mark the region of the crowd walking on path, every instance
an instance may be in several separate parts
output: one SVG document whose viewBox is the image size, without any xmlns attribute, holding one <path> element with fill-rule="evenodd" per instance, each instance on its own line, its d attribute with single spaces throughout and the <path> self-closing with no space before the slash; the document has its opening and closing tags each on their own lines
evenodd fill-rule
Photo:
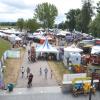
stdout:
<svg viewBox="0 0 100 100">
<path fill-rule="evenodd" d="M 47 80 L 48 78 L 48 71 L 49 71 L 46 67 L 44 70 L 44 78 Z M 51 69 L 50 71 L 50 76 L 51 80 L 53 76 L 53 71 Z M 42 68 L 40 66 L 40 76 L 42 76 L 43 74 Z"/>
<path fill-rule="evenodd" d="M 27 87 L 27 85 L 29 81 L 29 77 L 30 73 L 32 73 L 34 77 L 34 78 L 31 79 L 32 83 L 32 86 L 36 87 L 39 86 L 39 87 L 44 86 L 57 86 L 58 85 L 57 82 L 53 76 L 51 69 L 50 69 L 48 64 L 47 61 L 40 61 L 40 60 L 36 62 L 33 63 L 28 61 L 27 56 L 28 58 L 28 51 L 30 47 L 30 45 L 27 45 L 26 49 L 26 53 L 25 53 L 22 65 L 20 71 L 17 82 L 16 86 L 17 88 L 21 87 L 19 88 Z"/>
<path fill-rule="evenodd" d="M 34 76 L 32 72 L 31 71 L 30 67 L 27 67 L 25 72 L 25 69 L 22 65 L 21 69 L 21 73 L 22 73 L 21 77 L 22 79 L 26 77 L 28 79 L 27 86 L 27 87 L 31 87 L 32 85 L 32 81 Z M 53 75 L 53 71 L 48 69 L 48 68 L 45 67 L 45 68 L 40 67 L 39 71 L 39 75 L 40 77 L 43 76 L 46 81 L 48 78 L 52 79 Z M 50 74 L 51 75 L 48 74 L 49 72 Z M 25 75 L 26 75 L 26 76 L 25 77 Z"/>
</svg>

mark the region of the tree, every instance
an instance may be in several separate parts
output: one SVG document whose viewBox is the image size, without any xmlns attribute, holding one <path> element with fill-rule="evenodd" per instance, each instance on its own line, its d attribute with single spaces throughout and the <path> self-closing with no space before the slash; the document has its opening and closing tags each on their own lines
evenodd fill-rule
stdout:
<svg viewBox="0 0 100 100">
<path fill-rule="evenodd" d="M 88 33 L 88 26 L 91 20 L 91 18 L 93 15 L 93 9 L 91 0 L 84 0 L 83 3 L 81 15 L 82 27 L 82 32 Z"/>
<path fill-rule="evenodd" d="M 94 33 L 92 34 L 96 37 L 100 37 L 100 13 L 98 14 L 97 14 L 96 18 L 90 23 L 89 28 L 89 32 Z"/>
<path fill-rule="evenodd" d="M 81 11 L 79 15 L 78 13 L 78 16 L 76 18 L 76 25 L 75 29 L 78 31 L 82 31 L 82 24 L 81 15 Z"/>
<path fill-rule="evenodd" d="M 26 30 L 29 32 L 33 32 L 41 26 L 35 21 L 37 20 L 34 19 L 29 19 L 25 21 L 25 25 L 24 25 Z"/>
<path fill-rule="evenodd" d="M 43 23 L 43 27 L 46 28 L 52 28 L 54 23 L 54 21 L 56 17 L 58 14 L 58 12 L 56 6 L 52 5 L 54 4 L 43 3 L 38 5 L 37 6 L 35 10 L 35 18 L 36 18 L 41 22 Z"/>
<path fill-rule="evenodd" d="M 58 24 L 58 29 L 64 29 L 62 30 L 67 29 L 68 25 L 67 21 L 63 22 L 62 22 Z"/>
<path fill-rule="evenodd" d="M 76 28 L 76 23 L 79 24 L 76 22 L 78 15 L 79 17 L 80 11 L 80 9 L 72 9 L 67 13 L 65 14 L 66 16 L 67 21 L 66 21 L 68 25 L 69 30 L 72 31 Z"/>
<path fill-rule="evenodd" d="M 20 30 L 21 32 L 24 26 L 24 19 L 23 18 L 19 18 L 17 21 L 17 26 Z"/>
<path fill-rule="evenodd" d="M 97 14 L 94 20 L 90 22 L 92 23 L 89 24 L 89 32 L 90 32 L 96 37 L 100 37 L 100 0 L 97 4 L 97 6 L 95 7 L 97 11 Z"/>
</svg>

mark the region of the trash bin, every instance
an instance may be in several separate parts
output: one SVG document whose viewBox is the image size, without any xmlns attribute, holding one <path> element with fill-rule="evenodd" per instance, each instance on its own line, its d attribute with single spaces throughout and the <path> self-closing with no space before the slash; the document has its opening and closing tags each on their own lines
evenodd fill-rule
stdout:
<svg viewBox="0 0 100 100">
<path fill-rule="evenodd" d="M 11 84 L 8 84 L 7 88 L 9 92 L 13 91 L 14 85 L 10 83 Z"/>
</svg>

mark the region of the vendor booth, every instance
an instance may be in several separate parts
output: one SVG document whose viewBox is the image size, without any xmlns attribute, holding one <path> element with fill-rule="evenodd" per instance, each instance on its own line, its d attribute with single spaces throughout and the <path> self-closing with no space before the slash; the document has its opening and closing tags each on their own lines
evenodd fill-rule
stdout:
<svg viewBox="0 0 100 100">
<path fill-rule="evenodd" d="M 68 64 L 70 60 L 73 65 L 80 65 L 81 63 L 81 56 L 80 52 L 84 51 L 83 50 L 75 47 L 73 46 L 69 46 L 71 47 L 64 48 L 64 57 L 63 62 L 66 67 L 68 66 L 66 65 L 70 65 Z"/>
<path fill-rule="evenodd" d="M 36 48 L 36 58 L 39 58 L 41 55 L 43 59 L 44 57 L 47 61 L 47 59 L 51 59 L 55 60 L 53 59 L 57 60 L 56 59 L 59 60 L 59 53 L 57 49 L 50 44 L 49 43 L 47 38 L 44 43 L 42 44 L 44 45 L 38 46 Z M 57 58 L 55 58 L 55 57 L 56 57 Z"/>
<path fill-rule="evenodd" d="M 80 41 L 77 45 L 78 47 L 83 49 L 83 53 L 88 54 L 89 53 L 90 55 L 91 51 L 91 47 L 94 46 L 94 40 L 84 40 Z"/>
<path fill-rule="evenodd" d="M 100 46 L 93 46 L 91 52 L 91 63 L 93 64 L 100 65 Z"/>
<path fill-rule="evenodd" d="M 87 82 L 89 84 L 91 83 L 91 78 L 90 77 L 87 77 L 86 73 L 79 73 L 79 74 L 65 74 L 63 75 L 63 81 L 62 81 L 62 90 L 63 92 L 75 92 L 73 91 L 73 88 L 75 88 L 75 85 L 76 87 L 79 88 L 79 87 L 84 86 L 80 84 L 84 84 L 87 85 Z M 95 88 L 97 83 L 100 81 L 98 79 L 93 80 L 93 83 L 95 83 Z M 77 85 L 77 86 L 76 86 Z M 86 87 L 86 86 L 85 87 Z"/>
</svg>

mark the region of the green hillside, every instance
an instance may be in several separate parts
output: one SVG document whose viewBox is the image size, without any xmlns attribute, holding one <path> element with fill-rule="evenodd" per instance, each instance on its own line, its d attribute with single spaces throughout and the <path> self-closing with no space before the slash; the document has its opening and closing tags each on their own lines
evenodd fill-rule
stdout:
<svg viewBox="0 0 100 100">
<path fill-rule="evenodd" d="M 7 41 L 1 38 L 0 39 L 0 58 L 1 58 L 3 54 L 6 50 L 10 49 L 11 45 L 10 42 Z"/>
</svg>

